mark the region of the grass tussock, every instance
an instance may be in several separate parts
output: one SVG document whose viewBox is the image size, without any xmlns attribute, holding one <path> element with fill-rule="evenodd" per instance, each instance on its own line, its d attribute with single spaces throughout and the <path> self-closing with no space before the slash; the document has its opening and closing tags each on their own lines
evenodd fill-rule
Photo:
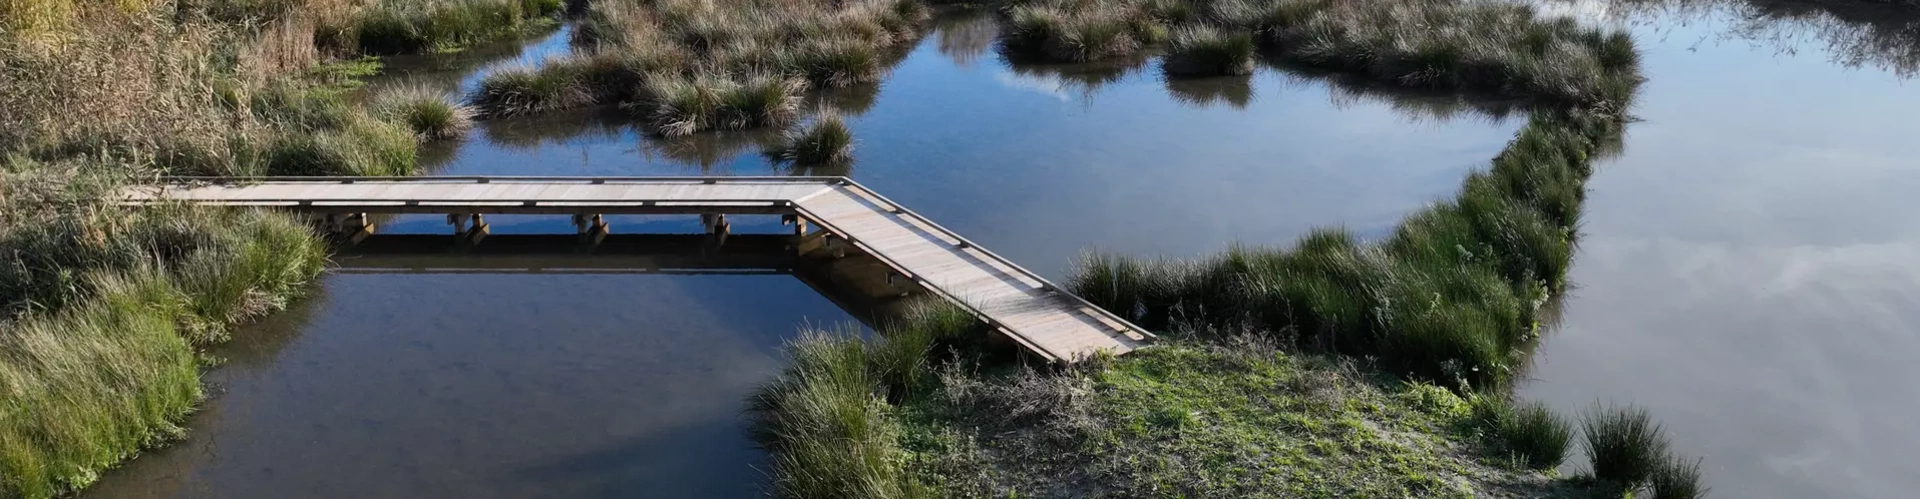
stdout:
<svg viewBox="0 0 1920 499">
<path fill-rule="evenodd" d="M 922 391 L 932 373 L 926 364 L 938 347 L 982 333 L 981 324 L 969 314 L 943 302 L 924 302 L 911 305 L 905 315 L 892 322 L 876 340 L 864 340 L 857 327 L 833 330 L 807 329 L 786 348 L 792 364 L 778 378 L 762 387 L 748 400 L 756 437 L 773 455 L 772 488 L 778 496 L 802 498 L 898 498 L 939 497 L 932 489 L 908 473 L 900 441 L 903 429 L 888 402 Z"/>
<path fill-rule="evenodd" d="M 1255 65 L 1256 48 L 1253 36 L 1249 33 L 1226 32 L 1210 27 L 1182 28 L 1174 33 L 1169 41 L 1164 59 L 1163 69 L 1168 75 L 1189 77 L 1204 76 L 1248 75 L 1252 73 Z"/>
<path fill-rule="evenodd" d="M 788 125 L 798 118 L 802 95 L 808 86 L 804 80 L 768 73 L 758 73 L 736 78 L 711 74 L 703 74 L 686 77 L 662 77 L 648 81 L 646 91 L 651 100 L 632 107 L 649 120 L 650 126 L 656 133 L 667 136 L 683 136 L 705 130 L 738 130 L 750 128 Z"/>
<path fill-rule="evenodd" d="M 1589 459 L 1593 478 L 1630 490 L 1646 483 L 1664 463 L 1668 449 L 1668 444 L 1662 428 L 1645 409 L 1633 407 L 1594 407 L 1582 415 L 1584 449 Z"/>
<path fill-rule="evenodd" d="M 841 167 L 852 164 L 854 144 L 852 132 L 843 119 L 836 115 L 826 115 L 815 118 L 809 125 L 788 132 L 777 145 L 762 152 L 771 162 L 798 168 Z"/>
<path fill-rule="evenodd" d="M 1470 404 L 1474 429 L 1486 437 L 1486 444 L 1494 456 L 1534 470 L 1553 470 L 1564 462 L 1572 446 L 1574 431 L 1571 423 L 1542 404 L 1535 402 L 1516 404 L 1501 396 L 1493 395 L 1481 395 L 1473 398 Z"/>
<path fill-rule="evenodd" d="M 590 95 L 582 85 L 577 72 L 569 71 L 571 64 L 541 69 L 524 65 L 512 65 L 497 69 L 486 75 L 468 101 L 484 116 L 497 117 L 527 114 L 579 107 L 591 102 Z"/>
<path fill-rule="evenodd" d="M 1710 489 L 1701 484 L 1703 475 L 1701 468 L 1702 463 L 1701 459 L 1690 459 L 1675 455 L 1669 455 L 1662 460 L 1652 473 L 1648 485 L 1649 499 L 1698 499 L 1706 496 Z"/>
<path fill-rule="evenodd" d="M 460 137 L 472 128 L 475 109 L 455 101 L 453 96 L 426 86 L 416 85 L 389 90 L 374 98 L 373 110 L 385 120 L 406 126 L 424 140 L 441 140 Z"/>
</svg>

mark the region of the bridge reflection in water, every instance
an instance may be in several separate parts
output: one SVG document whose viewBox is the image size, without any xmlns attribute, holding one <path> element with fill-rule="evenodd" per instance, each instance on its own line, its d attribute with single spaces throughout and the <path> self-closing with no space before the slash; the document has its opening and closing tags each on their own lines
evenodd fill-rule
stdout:
<svg viewBox="0 0 1920 499">
<path fill-rule="evenodd" d="M 803 235 L 719 234 L 605 234 L 595 242 L 586 235 L 489 235 L 477 243 L 465 237 L 425 234 L 378 234 L 361 238 L 357 244 L 342 240 L 335 257 L 335 272 L 350 274 L 567 274 L 792 275 L 870 327 L 899 312 L 906 299 L 927 292 L 911 280 L 890 277 L 891 269 L 875 257 L 837 245 L 830 250 L 825 232 Z"/>
</svg>

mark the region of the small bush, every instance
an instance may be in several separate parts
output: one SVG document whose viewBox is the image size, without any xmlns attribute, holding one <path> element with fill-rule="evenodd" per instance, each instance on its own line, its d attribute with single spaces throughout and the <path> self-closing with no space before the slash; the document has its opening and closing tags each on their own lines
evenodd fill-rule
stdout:
<svg viewBox="0 0 1920 499">
<path fill-rule="evenodd" d="M 1210 27 L 1180 29 L 1173 34 L 1163 64 L 1164 71 L 1172 76 L 1215 76 L 1252 74 L 1254 67 L 1255 45 L 1251 34 L 1240 32 L 1226 32 Z"/>
<path fill-rule="evenodd" d="M 1649 499 L 1698 499 L 1706 496 L 1710 490 L 1702 484 L 1701 460 L 1697 459 L 1690 460 L 1682 456 L 1670 455 L 1663 458 L 1652 474 L 1648 486 L 1650 493 Z"/>
<path fill-rule="evenodd" d="M 1585 449 L 1589 459 L 1594 477 L 1629 489 L 1644 483 L 1655 474 L 1666 454 L 1668 445 L 1662 430 L 1645 409 L 1630 406 L 1622 408 L 1593 408 L 1583 415 L 1582 424 L 1585 440 Z"/>
<path fill-rule="evenodd" d="M 790 165 L 801 168 L 844 166 L 852 163 L 854 146 L 852 132 L 841 117 L 835 115 L 827 115 L 815 119 L 813 123 L 796 130 L 789 131 L 776 146 L 768 148 L 763 152 L 773 163 Z"/>
<path fill-rule="evenodd" d="M 425 86 L 416 85 L 388 91 L 374 98 L 374 110 L 384 118 L 407 126 L 418 136 L 426 140 L 439 140 L 460 137 L 470 130 L 475 112 L 471 107 L 454 102 L 452 96 Z"/>
</svg>

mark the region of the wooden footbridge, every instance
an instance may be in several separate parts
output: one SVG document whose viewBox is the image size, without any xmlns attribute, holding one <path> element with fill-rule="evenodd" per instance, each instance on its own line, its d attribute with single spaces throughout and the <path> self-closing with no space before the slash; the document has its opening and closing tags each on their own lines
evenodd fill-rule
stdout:
<svg viewBox="0 0 1920 499">
<path fill-rule="evenodd" d="M 267 178 L 183 178 L 127 190 L 123 203 L 130 205 L 176 203 L 281 209 L 323 216 L 334 227 L 347 226 L 370 232 L 369 213 L 445 214 L 460 232 L 486 231 L 485 214 L 570 214 L 583 234 L 605 234 L 609 229 L 602 216 L 620 214 L 697 214 L 713 230 L 726 231 L 726 215 L 778 215 L 795 227 L 795 234 L 807 234 L 809 221 L 825 233 L 828 244 L 865 252 L 891 268 L 893 272 L 968 310 L 1026 350 L 1051 362 L 1076 362 L 1102 350 L 1122 355 L 1154 339 L 1148 332 L 1057 287 L 1045 279 L 854 182 L 841 177 L 437 177 Z"/>
</svg>

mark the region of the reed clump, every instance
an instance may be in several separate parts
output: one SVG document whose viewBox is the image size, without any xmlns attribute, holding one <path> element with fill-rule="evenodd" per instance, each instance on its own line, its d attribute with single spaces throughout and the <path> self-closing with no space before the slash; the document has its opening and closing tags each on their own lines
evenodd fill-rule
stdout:
<svg viewBox="0 0 1920 499">
<path fill-rule="evenodd" d="M 386 91 L 374 98 L 373 109 L 376 114 L 389 121 L 406 126 L 417 136 L 424 140 L 443 140 L 462 136 L 472 128 L 475 112 L 473 108 L 455 101 L 451 94 L 422 85 L 413 85 Z"/>
<path fill-rule="evenodd" d="M 829 114 L 817 117 L 810 124 L 787 132 L 776 145 L 762 152 L 771 162 L 803 169 L 844 166 L 852 163 L 854 144 L 852 132 L 841 117 Z"/>
<path fill-rule="evenodd" d="M 1662 465 L 1668 451 L 1668 443 L 1663 429 L 1644 408 L 1632 407 L 1594 407 L 1582 415 L 1583 446 L 1589 459 L 1592 474 L 1595 479 L 1629 490 L 1647 483 Z"/>
<path fill-rule="evenodd" d="M 807 87 L 805 80 L 770 73 L 758 73 L 736 78 L 717 74 L 700 74 L 687 77 L 666 77 L 650 79 L 647 83 L 647 100 L 630 106 L 647 120 L 656 133 L 667 136 L 683 136 L 706 130 L 737 130 L 749 128 L 787 125 L 797 120 L 802 96 Z"/>
</svg>

